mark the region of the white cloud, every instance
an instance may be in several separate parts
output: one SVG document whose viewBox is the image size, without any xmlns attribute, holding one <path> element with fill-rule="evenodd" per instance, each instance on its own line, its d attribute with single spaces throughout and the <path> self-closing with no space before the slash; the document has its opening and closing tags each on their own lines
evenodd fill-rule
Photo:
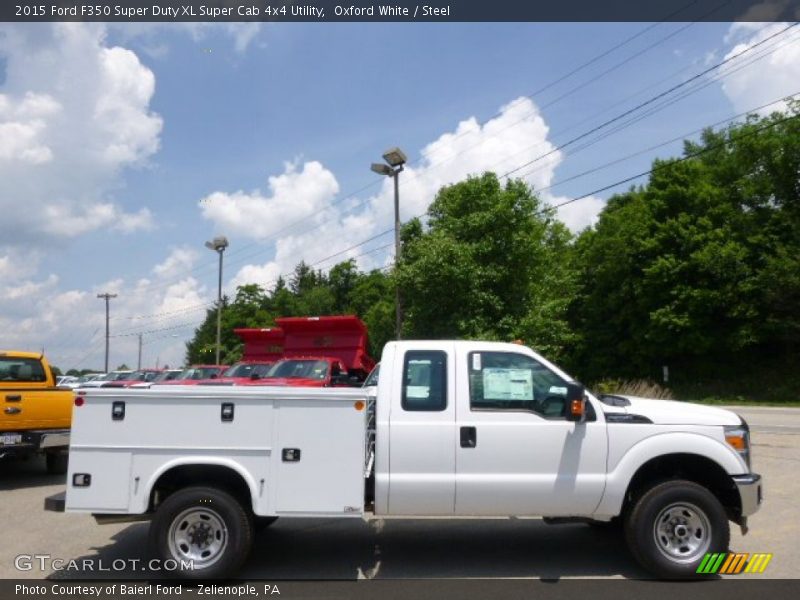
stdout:
<svg viewBox="0 0 800 600">
<path fill-rule="evenodd" d="M 751 66 L 730 74 L 723 80 L 722 90 L 739 113 L 750 109 L 790 95 L 797 92 L 797 81 L 800 81 L 800 46 L 797 42 L 797 31 L 792 30 L 774 40 L 778 44 L 775 51 Z M 774 23 L 765 27 L 761 24 L 755 29 L 752 23 L 737 23 L 732 25 L 725 39 L 726 43 L 736 42 L 725 56 L 726 59 L 734 56 L 786 28 L 788 23 Z M 765 110 L 767 113 L 785 108 L 785 104 L 777 104 Z M 794 39 L 793 43 L 785 43 L 790 39 Z"/>
<path fill-rule="evenodd" d="M 192 248 L 184 246 L 173 249 L 168 257 L 163 262 L 156 265 L 153 269 L 153 273 L 157 276 L 166 279 L 170 279 L 188 274 L 194 265 L 198 257 L 198 252 Z"/>
<path fill-rule="evenodd" d="M 233 193 L 215 192 L 200 201 L 199 205 L 203 216 L 212 221 L 221 229 L 228 233 L 258 239 L 264 238 L 277 231 L 289 221 L 293 221 L 324 209 L 339 190 L 339 186 L 333 174 L 316 161 L 305 163 L 299 171 L 296 163 L 287 163 L 283 174 L 269 178 L 267 195 L 257 190 L 250 193 L 239 191 Z"/>
<path fill-rule="evenodd" d="M 124 40 L 130 42 L 137 41 L 143 44 L 143 51 L 154 58 L 164 58 L 169 52 L 169 45 L 159 37 L 164 33 L 181 33 L 190 36 L 194 42 L 201 44 L 210 42 L 214 35 L 224 36 L 232 40 L 236 54 L 244 54 L 250 46 L 257 38 L 262 28 L 262 24 L 258 22 L 233 22 L 227 23 L 191 22 L 169 23 L 143 23 L 117 23 L 109 24 L 110 28 Z"/>
<path fill-rule="evenodd" d="M 182 365 L 185 352 L 184 342 L 204 318 L 205 312 L 213 303 L 209 290 L 189 273 L 197 261 L 197 253 L 187 248 L 174 248 L 165 259 L 153 267 L 153 277 L 130 281 L 119 278 L 96 284 L 90 291 L 62 288 L 58 277 L 53 273 L 39 281 L 13 265 L 14 257 L 0 256 L 0 277 L 9 282 L 0 292 L 0 325 L 3 331 L 3 346 L 21 349 L 44 349 L 53 363 L 62 368 L 97 368 L 103 365 L 105 316 L 103 301 L 96 294 L 108 292 L 118 295 L 111 300 L 111 367 L 123 362 L 135 367 L 138 350 L 138 334 L 143 333 L 143 365 L 153 366 L 157 358 L 161 364 Z"/>
<path fill-rule="evenodd" d="M 8 286 L 0 291 L 0 298 L 6 300 L 27 299 L 31 297 L 53 288 L 58 282 L 58 278 L 55 274 L 51 274 L 46 280 L 38 282 L 30 281 L 25 281 L 17 285 Z"/>
<path fill-rule="evenodd" d="M 240 266 L 241 261 L 228 263 L 239 270 L 230 283 L 230 289 L 245 283 L 257 283 L 271 287 L 279 275 L 289 273 L 301 259 L 313 264 L 339 252 L 336 256 L 318 266 L 324 269 L 342 260 L 357 257 L 361 269 L 386 265 L 386 255 L 392 253 L 392 234 L 388 233 L 365 245 L 342 251 L 393 227 L 393 183 L 388 177 L 381 181 L 379 191 L 370 198 L 343 200 L 330 210 L 339 188 L 334 175 L 318 162 L 307 162 L 300 169 L 296 163 L 287 164 L 284 173 L 269 179 L 269 192 L 214 192 L 198 203 L 203 216 L 213 222 L 218 230 L 270 244 L 263 251 L 274 250 L 273 258 L 265 263 Z M 553 183 L 555 170 L 564 156 L 548 138 L 549 129 L 537 107 L 528 97 L 521 97 L 503 106 L 496 117 L 483 124 L 473 117 L 460 121 L 452 132 L 445 133 L 421 149 L 418 162 L 412 159 L 401 176 L 401 221 L 423 214 L 441 187 L 490 170 L 502 175 L 520 165 L 529 164 L 513 173 L 512 177 L 523 178 L 536 189 L 545 189 Z M 605 202 L 594 196 L 558 209 L 558 215 L 572 230 L 577 231 L 593 223 Z M 545 191 L 541 197 L 546 204 L 556 204 L 564 200 Z M 360 255 L 385 245 L 391 246 L 375 254 Z M 296 228 L 282 229 L 303 218 Z"/>
<path fill-rule="evenodd" d="M 142 165 L 158 150 L 162 119 L 148 108 L 155 89 L 155 77 L 129 49 L 107 46 L 105 27 L 99 24 L 55 23 L 49 24 L 3 26 L 0 30 L 0 58 L 5 59 L 6 77 L 0 91 L 0 210 L 4 216 L 0 225 L 0 236 L 5 246 L 46 245 L 49 240 L 73 237 L 104 227 L 126 232 L 152 227 L 152 214 L 145 208 L 132 215 L 113 202 L 110 193 L 118 184 L 122 169 Z"/>
</svg>

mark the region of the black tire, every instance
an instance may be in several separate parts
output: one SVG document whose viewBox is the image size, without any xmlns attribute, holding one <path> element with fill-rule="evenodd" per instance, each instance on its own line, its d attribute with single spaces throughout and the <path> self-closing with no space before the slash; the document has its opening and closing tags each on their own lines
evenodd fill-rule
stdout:
<svg viewBox="0 0 800 600">
<path fill-rule="evenodd" d="M 63 475 L 67 473 L 68 465 L 68 455 L 66 452 L 58 451 L 50 451 L 45 454 L 46 465 L 46 469 L 49 474 L 56 475 Z"/>
<path fill-rule="evenodd" d="M 253 524 L 249 514 L 238 500 L 226 492 L 215 488 L 198 486 L 180 490 L 167 497 L 157 510 L 150 525 L 149 540 L 151 555 L 162 560 L 162 569 L 169 569 L 165 574 L 191 579 L 210 579 L 227 578 L 235 575 L 249 555 L 253 539 Z M 185 563 L 192 560 L 195 568 L 181 568 L 181 560 Z M 178 569 L 171 570 L 172 563 L 166 564 L 167 560 L 177 561 Z"/>
<path fill-rule="evenodd" d="M 726 512 L 717 498 L 707 489 L 693 482 L 682 480 L 673 480 L 656 485 L 637 498 L 625 521 L 625 537 L 630 551 L 642 566 L 658 578 L 669 579 L 690 579 L 700 577 L 696 571 L 706 553 L 727 552 L 730 538 L 730 532 Z"/>
<path fill-rule="evenodd" d="M 278 520 L 278 516 L 254 516 L 253 518 L 254 528 L 256 532 L 260 532 L 268 528 Z"/>
</svg>

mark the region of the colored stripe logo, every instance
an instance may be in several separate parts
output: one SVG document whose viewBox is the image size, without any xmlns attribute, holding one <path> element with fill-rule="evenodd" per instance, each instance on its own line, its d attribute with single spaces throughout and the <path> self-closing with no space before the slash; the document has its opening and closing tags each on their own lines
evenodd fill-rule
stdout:
<svg viewBox="0 0 800 600">
<path fill-rule="evenodd" d="M 763 573 L 774 555 L 770 553 L 757 553 L 753 554 L 745 553 L 707 553 L 696 570 L 697 574 L 730 574 L 753 573 Z"/>
</svg>

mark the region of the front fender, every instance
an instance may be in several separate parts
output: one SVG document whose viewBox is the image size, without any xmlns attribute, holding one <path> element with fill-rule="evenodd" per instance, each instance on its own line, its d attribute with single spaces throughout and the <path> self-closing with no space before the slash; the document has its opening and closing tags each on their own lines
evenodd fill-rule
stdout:
<svg viewBox="0 0 800 600">
<path fill-rule="evenodd" d="M 747 473 L 748 469 L 743 460 L 723 442 L 704 434 L 688 432 L 664 432 L 647 437 L 631 446 L 608 472 L 606 489 L 594 514 L 604 516 L 616 516 L 620 514 L 628 487 L 637 471 L 647 462 L 658 457 L 673 454 L 695 454 L 714 461 L 729 475 Z"/>
</svg>

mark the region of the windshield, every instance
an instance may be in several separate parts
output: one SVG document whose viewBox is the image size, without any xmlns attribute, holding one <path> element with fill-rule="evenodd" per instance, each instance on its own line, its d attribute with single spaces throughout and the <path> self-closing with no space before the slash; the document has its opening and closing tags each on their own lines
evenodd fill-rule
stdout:
<svg viewBox="0 0 800 600">
<path fill-rule="evenodd" d="M 380 368 L 380 364 L 377 364 L 370 373 L 367 378 L 364 382 L 362 387 L 369 387 L 378 385 L 378 379 Z"/>
<path fill-rule="evenodd" d="M 272 364 L 258 363 L 239 363 L 234 365 L 225 371 L 222 376 L 223 377 L 247 378 L 256 375 L 263 378 L 268 372 Z"/>
<path fill-rule="evenodd" d="M 285 360 L 277 363 L 271 368 L 265 377 L 272 378 L 301 378 L 322 380 L 327 376 L 328 370 L 328 365 L 327 361 L 321 360 Z"/>
<path fill-rule="evenodd" d="M 104 381 L 118 381 L 123 380 L 132 373 L 126 372 L 110 372 L 104 379 Z"/>
<path fill-rule="evenodd" d="M 195 368 L 189 368 L 184 370 L 179 376 L 174 379 L 178 380 L 198 380 L 211 378 L 219 373 L 219 368 L 215 367 L 197 367 Z"/>
<path fill-rule="evenodd" d="M 120 374 L 116 379 L 116 381 L 137 381 L 144 380 L 145 376 L 143 372 L 139 371 L 134 371 L 136 372 L 126 373 Z"/>
<path fill-rule="evenodd" d="M 179 371 L 164 371 L 155 375 L 155 376 L 151 381 L 156 382 L 167 381 L 175 379 L 183 372 Z"/>
</svg>

